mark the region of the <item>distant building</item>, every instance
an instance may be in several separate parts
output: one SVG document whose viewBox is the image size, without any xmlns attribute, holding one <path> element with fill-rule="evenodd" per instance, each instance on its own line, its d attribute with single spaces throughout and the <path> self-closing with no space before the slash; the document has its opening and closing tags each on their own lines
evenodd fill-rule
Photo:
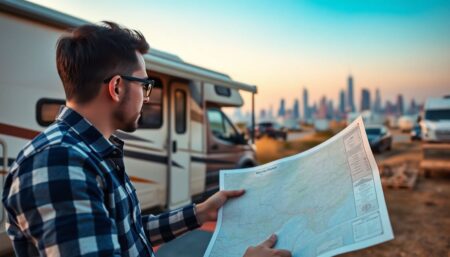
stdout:
<svg viewBox="0 0 450 257">
<path fill-rule="evenodd" d="M 313 106 L 309 107 L 309 114 L 311 118 L 317 114 L 318 110 L 318 108 L 317 103 L 314 103 Z"/>
<path fill-rule="evenodd" d="M 381 97 L 379 89 L 377 88 L 376 90 L 374 104 L 374 112 L 376 113 L 380 113 L 382 112 Z"/>
<path fill-rule="evenodd" d="M 341 90 L 339 96 L 339 111 L 341 116 L 343 116 L 345 114 L 346 110 L 346 102 L 345 91 L 343 90 Z"/>
<path fill-rule="evenodd" d="M 272 120 L 274 117 L 273 111 L 273 107 L 274 106 L 270 105 L 269 110 L 267 114 L 267 118 Z"/>
<path fill-rule="evenodd" d="M 287 109 L 284 117 L 285 119 L 289 119 L 293 118 L 293 111 L 291 109 Z"/>
<path fill-rule="evenodd" d="M 417 115 L 419 113 L 420 109 L 419 105 L 416 102 L 414 98 L 412 99 L 411 100 L 410 105 L 408 110 L 408 114 L 411 115 Z"/>
<path fill-rule="evenodd" d="M 369 111 L 371 110 L 371 106 L 370 91 L 367 89 L 362 89 L 361 102 L 361 111 Z"/>
<path fill-rule="evenodd" d="M 285 104 L 285 100 L 283 98 L 282 100 L 281 98 L 280 103 L 278 114 L 278 117 L 284 117 L 286 114 Z"/>
<path fill-rule="evenodd" d="M 262 120 L 266 119 L 267 118 L 267 114 L 265 109 L 261 109 L 260 112 L 259 119 Z"/>
<path fill-rule="evenodd" d="M 327 113 L 326 118 L 330 120 L 335 118 L 334 115 L 334 105 L 332 100 L 329 100 L 327 104 Z"/>
<path fill-rule="evenodd" d="M 388 101 L 390 100 L 386 101 L 385 108 L 385 114 L 388 115 L 392 115 L 396 114 L 397 110 L 397 106 L 390 101 Z"/>
<path fill-rule="evenodd" d="M 328 113 L 328 102 L 326 96 L 323 96 L 320 101 L 319 106 L 316 113 L 315 112 L 315 117 L 318 119 L 327 119 Z"/>
<path fill-rule="evenodd" d="M 397 100 L 396 107 L 397 105 L 397 110 L 396 114 L 400 116 L 404 115 L 404 103 L 403 96 L 404 95 L 400 94 L 397 96 Z"/>
<path fill-rule="evenodd" d="M 311 114 L 309 104 L 308 90 L 305 87 L 303 90 L 303 116 L 306 121 L 311 119 Z"/>
<path fill-rule="evenodd" d="M 299 102 L 297 98 L 296 100 L 295 98 L 293 107 L 292 111 L 292 115 L 294 119 L 299 119 L 300 117 L 300 111 Z"/>
<path fill-rule="evenodd" d="M 348 111 L 353 112 L 355 112 L 356 108 L 355 109 L 354 98 L 354 94 L 353 89 L 354 91 L 353 84 L 353 77 L 350 75 L 349 74 L 348 81 L 348 85 L 347 94 L 348 92 L 347 98 L 348 106 L 347 104 Z"/>
</svg>

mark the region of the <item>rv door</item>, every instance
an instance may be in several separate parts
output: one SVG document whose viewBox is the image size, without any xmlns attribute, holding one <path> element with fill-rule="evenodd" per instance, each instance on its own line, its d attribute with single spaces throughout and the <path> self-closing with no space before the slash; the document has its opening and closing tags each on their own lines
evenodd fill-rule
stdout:
<svg viewBox="0 0 450 257">
<path fill-rule="evenodd" d="M 169 169 L 168 178 L 168 205 L 169 209 L 174 209 L 190 203 L 191 199 L 190 194 L 190 145 L 189 141 L 190 129 L 189 123 L 190 119 L 189 93 L 187 84 L 176 82 L 170 84 L 170 137 Z"/>
</svg>

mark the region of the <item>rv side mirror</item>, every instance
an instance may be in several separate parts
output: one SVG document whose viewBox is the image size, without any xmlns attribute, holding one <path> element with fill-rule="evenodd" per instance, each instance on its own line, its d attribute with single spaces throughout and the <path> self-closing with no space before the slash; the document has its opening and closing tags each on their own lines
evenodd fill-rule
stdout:
<svg viewBox="0 0 450 257">
<path fill-rule="evenodd" d="M 245 133 L 239 133 L 235 135 L 235 140 L 234 140 L 236 144 L 246 144 L 246 138 Z"/>
</svg>

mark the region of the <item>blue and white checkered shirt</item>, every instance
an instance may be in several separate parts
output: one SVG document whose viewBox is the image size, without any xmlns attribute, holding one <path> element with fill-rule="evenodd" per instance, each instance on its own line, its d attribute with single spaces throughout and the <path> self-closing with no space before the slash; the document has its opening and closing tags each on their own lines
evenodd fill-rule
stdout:
<svg viewBox="0 0 450 257">
<path fill-rule="evenodd" d="M 135 190 L 125 172 L 123 160 L 123 142 L 113 135 L 108 141 L 101 133 L 79 114 L 65 106 L 61 111 L 56 122 L 24 147 L 13 164 L 6 179 L 2 200 L 8 214 L 7 231 L 12 241 L 17 256 L 154 256 L 152 246 L 170 240 L 183 233 L 199 226 L 195 214 L 195 209 L 193 205 L 168 213 L 157 216 L 142 216 Z"/>
</svg>

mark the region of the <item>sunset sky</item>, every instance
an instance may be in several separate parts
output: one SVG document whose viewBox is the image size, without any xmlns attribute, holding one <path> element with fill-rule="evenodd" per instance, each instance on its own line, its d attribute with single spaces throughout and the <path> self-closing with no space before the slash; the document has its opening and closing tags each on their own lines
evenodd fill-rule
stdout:
<svg viewBox="0 0 450 257">
<path fill-rule="evenodd" d="M 380 89 L 383 101 L 395 99 L 398 93 L 404 93 L 407 103 L 413 97 L 422 102 L 427 96 L 439 96 L 450 93 L 450 1 L 423 0 L 391 1 L 361 0 L 337 1 L 327 0 L 305 1 L 228 0 L 224 1 L 175 1 L 171 0 L 157 1 L 148 0 L 132 1 L 99 0 L 95 1 L 81 0 L 34 0 L 34 2 L 92 22 L 110 20 L 143 32 L 152 47 L 175 54 L 187 62 L 228 74 L 236 81 L 258 85 L 257 108 L 266 108 L 270 105 L 277 109 L 280 98 L 286 98 L 287 107 L 291 108 L 294 97 L 300 100 L 303 86 L 309 88 L 311 101 L 317 101 L 323 94 L 337 102 L 339 90 L 346 88 L 347 78 L 350 72 L 354 78 L 356 103 L 359 108 L 361 88 Z"/>
</svg>

